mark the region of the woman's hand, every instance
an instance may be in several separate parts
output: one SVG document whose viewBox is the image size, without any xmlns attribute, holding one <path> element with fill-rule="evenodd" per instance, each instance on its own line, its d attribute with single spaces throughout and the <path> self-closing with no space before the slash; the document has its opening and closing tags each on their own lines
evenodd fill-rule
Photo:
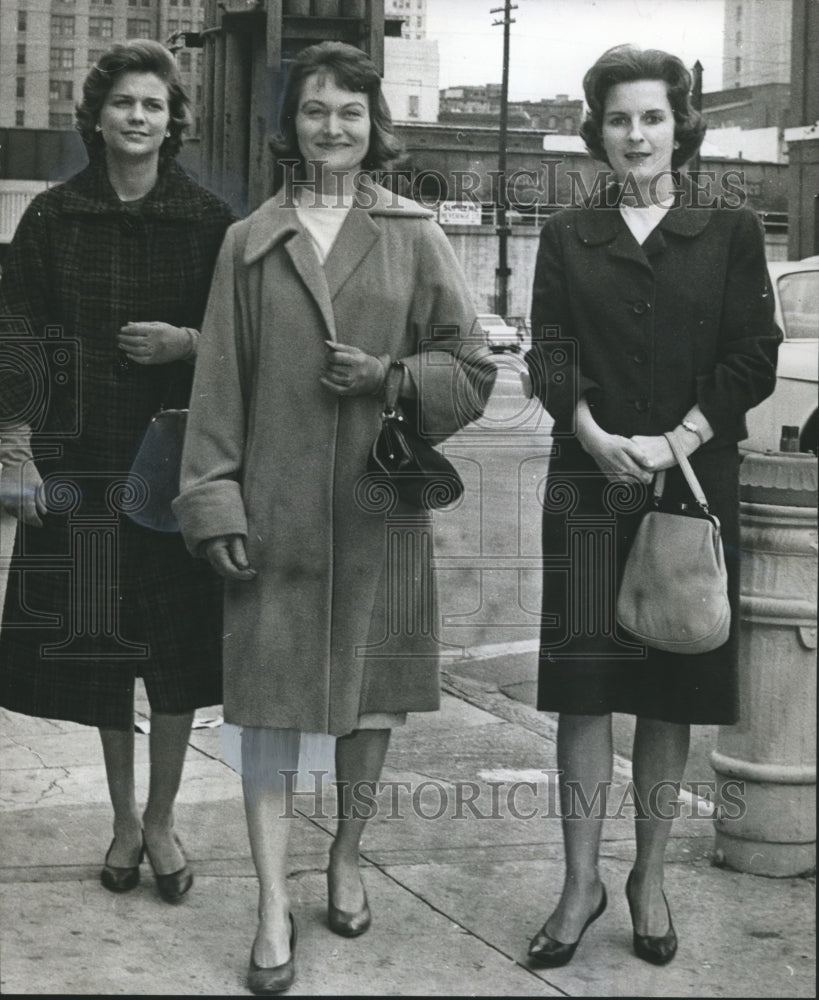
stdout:
<svg viewBox="0 0 819 1000">
<path fill-rule="evenodd" d="M 117 338 L 118 347 L 125 353 L 128 358 L 138 364 L 147 365 L 165 364 L 190 357 L 195 349 L 195 340 L 193 331 L 161 322 L 131 322 L 122 327 Z"/>
<path fill-rule="evenodd" d="M 233 534 L 209 539 L 203 543 L 203 551 L 211 566 L 219 575 L 229 580 L 242 581 L 248 581 L 254 579 L 257 575 L 257 571 L 250 566 L 247 556 L 244 539 L 241 535 Z"/>
<path fill-rule="evenodd" d="M 32 526 L 42 527 L 41 516 L 48 513 L 43 493 L 43 484 L 42 479 L 33 461 L 28 461 L 19 465 L 0 465 L 0 507 L 16 519 Z"/>
<path fill-rule="evenodd" d="M 319 379 L 322 385 L 335 394 L 347 396 L 373 395 L 380 391 L 386 379 L 388 363 L 355 347 L 325 340 L 328 350 L 325 366 Z"/>
<path fill-rule="evenodd" d="M 576 412 L 577 436 L 580 444 L 606 475 L 613 479 L 635 480 L 647 484 L 652 481 L 654 470 L 650 464 L 650 460 L 636 443 L 631 439 L 604 431 L 594 419 L 585 396 L 577 403 Z"/>
</svg>

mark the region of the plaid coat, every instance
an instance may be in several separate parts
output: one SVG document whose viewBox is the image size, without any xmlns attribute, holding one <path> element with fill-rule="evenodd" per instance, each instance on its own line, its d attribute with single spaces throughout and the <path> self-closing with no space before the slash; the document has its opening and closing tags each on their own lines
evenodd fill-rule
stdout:
<svg viewBox="0 0 819 1000">
<path fill-rule="evenodd" d="M 164 321 L 177 326 L 200 328 L 214 264 L 225 230 L 234 218 L 228 206 L 190 180 L 174 161 L 166 165 L 150 195 L 136 207 L 119 202 L 100 159 L 64 184 L 37 196 L 24 214 L 11 245 L 0 286 L 0 417 L 5 427 L 29 423 L 36 465 L 47 486 L 50 507 L 42 529 L 20 524 L 10 572 L 0 645 L 0 703 L 14 711 L 101 726 L 123 727 L 131 725 L 134 676 L 143 675 L 154 710 L 176 712 L 220 702 L 219 637 L 220 593 L 217 579 L 188 555 L 179 536 L 146 531 L 122 516 L 123 482 L 152 414 L 162 406 L 187 406 L 193 367 L 183 361 L 147 367 L 132 363 L 116 347 L 116 334 L 127 321 Z"/>
</svg>

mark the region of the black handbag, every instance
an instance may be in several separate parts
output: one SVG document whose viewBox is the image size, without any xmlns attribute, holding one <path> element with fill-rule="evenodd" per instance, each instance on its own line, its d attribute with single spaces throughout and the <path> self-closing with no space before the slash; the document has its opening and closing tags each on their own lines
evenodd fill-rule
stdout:
<svg viewBox="0 0 819 1000">
<path fill-rule="evenodd" d="M 644 515 L 627 558 L 618 596 L 616 613 L 618 623 L 648 646 L 670 652 L 696 654 L 716 649 L 728 640 L 731 614 L 727 590 L 727 577 L 718 518 L 709 512 L 707 500 L 686 456 L 678 447 L 671 435 L 665 434 L 696 502 L 669 506 L 663 499 L 665 473 L 660 471 L 655 478 L 654 508 Z"/>
<path fill-rule="evenodd" d="M 392 362 L 385 383 L 385 403 L 381 418 L 381 429 L 372 446 L 367 465 L 368 472 L 382 484 L 388 486 L 402 502 L 422 510 L 437 509 L 452 504 L 462 496 L 464 488 L 460 475 L 450 461 L 425 440 L 397 405 L 398 395 L 406 367 L 400 362 Z"/>
<path fill-rule="evenodd" d="M 152 417 L 128 474 L 130 497 L 125 513 L 134 522 L 144 527 L 161 532 L 178 532 L 180 528 L 170 504 L 179 495 L 181 459 L 188 413 L 188 409 L 162 409 Z"/>
</svg>

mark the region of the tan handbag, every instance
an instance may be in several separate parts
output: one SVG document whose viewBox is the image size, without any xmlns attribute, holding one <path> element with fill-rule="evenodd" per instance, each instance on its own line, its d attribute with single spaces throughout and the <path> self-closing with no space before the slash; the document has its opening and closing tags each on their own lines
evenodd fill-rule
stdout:
<svg viewBox="0 0 819 1000">
<path fill-rule="evenodd" d="M 643 518 L 628 556 L 617 600 L 617 622 L 647 646 L 676 653 L 695 654 L 712 651 L 728 640 L 731 616 L 727 590 L 727 577 L 718 518 L 709 512 L 707 500 L 688 460 L 670 435 L 665 434 L 693 495 L 696 503 L 663 504 L 665 473 L 660 471 L 655 478 L 654 507 Z"/>
</svg>

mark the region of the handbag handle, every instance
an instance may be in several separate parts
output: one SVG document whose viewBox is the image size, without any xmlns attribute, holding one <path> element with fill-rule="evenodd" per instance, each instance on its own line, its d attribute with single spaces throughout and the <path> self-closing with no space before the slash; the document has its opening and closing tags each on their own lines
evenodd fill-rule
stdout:
<svg viewBox="0 0 819 1000">
<path fill-rule="evenodd" d="M 405 365 L 400 361 L 392 361 L 388 370 L 384 385 L 385 402 L 384 407 L 384 411 L 386 415 L 392 415 L 395 411 L 401 386 L 403 382 L 405 370 Z"/>
<path fill-rule="evenodd" d="M 664 436 L 668 442 L 674 456 L 698 505 L 705 513 L 709 513 L 709 507 L 706 497 L 690 463 L 688 458 L 670 433 L 665 433 Z M 665 470 L 658 472 L 655 478 L 654 498 L 657 502 L 662 498 L 665 482 Z"/>
</svg>

